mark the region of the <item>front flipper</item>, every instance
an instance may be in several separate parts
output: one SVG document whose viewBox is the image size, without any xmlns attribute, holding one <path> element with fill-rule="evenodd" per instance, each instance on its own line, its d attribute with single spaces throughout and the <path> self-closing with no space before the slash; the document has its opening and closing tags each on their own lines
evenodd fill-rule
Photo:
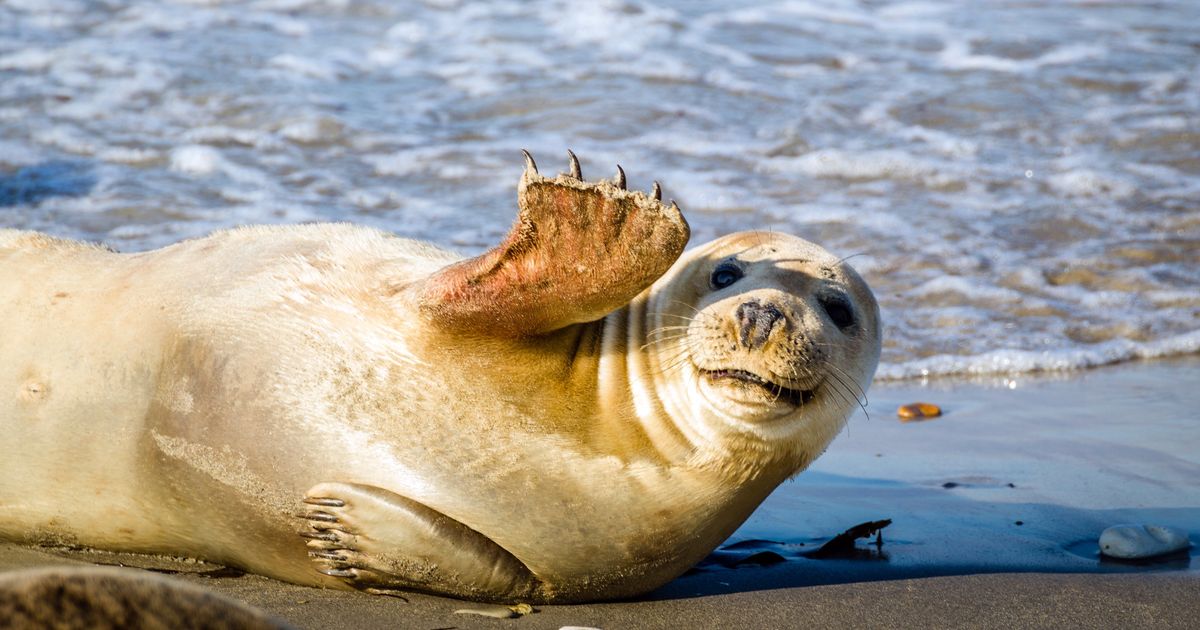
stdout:
<svg viewBox="0 0 1200 630">
<path fill-rule="evenodd" d="M 310 556 L 321 573 L 343 579 L 356 588 L 416 590 L 470 599 L 497 601 L 515 601 L 529 598 L 539 586 L 538 581 L 520 561 L 483 535 L 448 517 L 419 503 L 375 486 L 349 483 L 321 483 L 309 490 L 305 497 L 307 525 L 299 534 L 307 540 Z"/>
<path fill-rule="evenodd" d="M 534 335 L 597 319 L 624 305 L 666 271 L 683 251 L 690 231 L 676 204 L 662 205 L 657 184 L 651 194 L 627 191 L 622 170 L 614 181 L 583 182 L 577 161 L 571 153 L 571 172 L 552 179 L 540 176 L 531 157 L 526 152 L 527 166 L 518 188 L 519 216 L 503 243 L 477 257 L 448 266 L 428 278 L 418 289 L 420 309 L 433 324 L 452 331 L 501 336 Z"/>
</svg>

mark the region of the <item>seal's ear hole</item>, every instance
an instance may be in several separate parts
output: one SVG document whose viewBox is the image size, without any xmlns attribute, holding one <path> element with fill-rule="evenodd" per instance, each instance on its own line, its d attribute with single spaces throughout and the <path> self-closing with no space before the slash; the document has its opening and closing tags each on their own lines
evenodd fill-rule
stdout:
<svg viewBox="0 0 1200 630">
<path fill-rule="evenodd" d="M 844 330 L 855 324 L 855 316 L 853 308 L 845 295 L 839 293 L 822 295 L 818 299 L 819 303 L 834 324 Z"/>
<path fill-rule="evenodd" d="M 727 261 L 720 264 L 715 268 L 710 277 L 710 286 L 715 290 L 719 290 L 729 286 L 744 276 L 742 269 L 735 264 Z"/>
</svg>

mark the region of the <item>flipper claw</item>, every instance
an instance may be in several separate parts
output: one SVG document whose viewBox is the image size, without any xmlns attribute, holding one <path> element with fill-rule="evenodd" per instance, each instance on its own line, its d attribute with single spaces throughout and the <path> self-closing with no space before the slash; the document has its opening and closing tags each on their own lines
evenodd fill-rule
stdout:
<svg viewBox="0 0 1200 630">
<path fill-rule="evenodd" d="M 538 173 L 538 169 L 536 163 L 533 158 L 531 154 L 525 149 L 521 149 L 526 161 L 526 170 L 536 174 Z"/>
<path fill-rule="evenodd" d="M 614 180 L 614 184 L 619 188 L 623 190 L 626 189 L 626 176 L 621 166 L 618 163 L 617 167 L 617 174 Z"/>
<path fill-rule="evenodd" d="M 331 523 L 338 522 L 338 518 L 333 515 L 325 512 L 317 511 L 312 511 L 303 516 L 310 520 Z"/>
<path fill-rule="evenodd" d="M 651 194 L 655 201 L 661 201 L 661 187 L 658 181 L 655 181 L 653 187 Z"/>
<path fill-rule="evenodd" d="M 303 499 L 305 504 L 327 507 L 345 507 L 345 502 L 339 499 L 319 497 L 307 497 Z"/>
<path fill-rule="evenodd" d="M 311 539 L 331 542 L 335 542 L 338 540 L 338 536 L 329 530 L 319 530 L 315 531 L 300 531 L 299 534 L 302 537 Z"/>
<path fill-rule="evenodd" d="M 321 573 L 332 577 L 345 578 L 356 578 L 358 575 L 357 571 L 352 569 L 337 569 L 317 568 L 316 570 Z"/>
<path fill-rule="evenodd" d="M 576 180 L 582 180 L 581 168 L 578 160 L 575 154 L 569 149 L 567 151 L 569 158 L 569 169 L 570 167 L 569 175 Z"/>
</svg>

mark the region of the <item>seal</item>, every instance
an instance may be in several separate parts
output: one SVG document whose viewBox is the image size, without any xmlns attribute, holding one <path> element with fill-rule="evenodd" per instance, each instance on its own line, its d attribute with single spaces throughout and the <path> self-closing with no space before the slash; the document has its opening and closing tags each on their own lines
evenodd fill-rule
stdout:
<svg viewBox="0 0 1200 630">
<path fill-rule="evenodd" d="M 378 591 L 416 590 L 481 601 L 574 602 L 631 596 L 652 590 L 684 572 L 728 537 L 778 484 L 803 470 L 836 436 L 873 377 L 880 349 L 879 310 L 868 286 L 843 260 L 796 236 L 760 231 L 733 234 L 683 253 L 690 231 L 675 203 L 663 204 L 658 184 L 651 193 L 626 190 L 623 170 L 613 180 L 585 181 L 573 153 L 568 173 L 545 178 L 527 153 L 515 225 L 499 245 L 472 259 L 372 229 L 333 224 L 239 228 L 143 253 L 124 254 L 30 232 L 0 231 L 0 430 L 0 538 L 197 557 L 299 584 Z"/>
</svg>

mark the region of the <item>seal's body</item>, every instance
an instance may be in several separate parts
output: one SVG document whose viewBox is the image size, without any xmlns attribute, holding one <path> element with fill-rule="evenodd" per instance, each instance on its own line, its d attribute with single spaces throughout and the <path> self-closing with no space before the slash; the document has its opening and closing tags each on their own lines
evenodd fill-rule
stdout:
<svg viewBox="0 0 1200 630">
<path fill-rule="evenodd" d="M 879 350 L 877 306 L 861 278 L 826 251 L 794 237 L 756 232 L 733 235 L 694 250 L 673 266 L 689 235 L 677 208 L 609 182 L 583 183 L 572 155 L 572 174 L 544 179 L 530 163 L 520 185 L 520 217 L 504 244 L 468 260 L 426 244 L 347 224 L 241 228 L 146 253 L 123 254 L 28 232 L 0 231 L 0 420 L 0 537 L 199 557 L 301 584 L 372 589 L 415 589 L 480 600 L 573 601 L 627 596 L 651 590 L 686 570 L 727 537 L 780 482 L 804 468 L 835 436 L 873 373 Z"/>
</svg>

